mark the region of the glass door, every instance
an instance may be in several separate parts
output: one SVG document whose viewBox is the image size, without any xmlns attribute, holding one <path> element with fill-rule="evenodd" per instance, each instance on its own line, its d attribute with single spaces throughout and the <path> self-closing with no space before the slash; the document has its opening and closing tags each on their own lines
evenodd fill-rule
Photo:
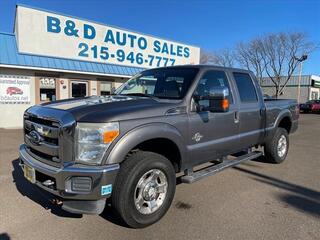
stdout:
<svg viewBox="0 0 320 240">
<path fill-rule="evenodd" d="M 88 96 L 88 82 L 78 81 L 71 81 L 71 97 L 75 98 L 79 97 L 83 97 Z"/>
</svg>

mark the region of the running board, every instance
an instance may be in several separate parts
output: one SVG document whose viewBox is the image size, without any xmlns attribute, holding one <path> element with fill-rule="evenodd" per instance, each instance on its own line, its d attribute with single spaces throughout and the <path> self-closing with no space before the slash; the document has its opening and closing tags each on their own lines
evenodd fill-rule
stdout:
<svg viewBox="0 0 320 240">
<path fill-rule="evenodd" d="M 230 160 L 227 159 L 222 161 L 221 163 L 211 166 L 205 168 L 188 174 L 181 177 L 181 182 L 184 183 L 188 183 L 190 184 L 197 181 L 209 176 L 213 175 L 223 170 L 237 165 L 246 161 L 247 161 L 260 157 L 262 154 L 262 152 L 255 151 L 255 152 L 248 153 L 244 155 L 237 157 L 236 159 Z"/>
</svg>

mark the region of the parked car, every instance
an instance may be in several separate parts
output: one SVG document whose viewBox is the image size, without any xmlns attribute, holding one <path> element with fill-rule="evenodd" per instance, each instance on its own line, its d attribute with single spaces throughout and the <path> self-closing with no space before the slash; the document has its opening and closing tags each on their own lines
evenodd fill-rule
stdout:
<svg viewBox="0 0 320 240">
<path fill-rule="evenodd" d="M 320 112 L 320 100 L 310 100 L 303 104 L 300 104 L 300 111 L 306 113 L 311 113 Z"/>
<path fill-rule="evenodd" d="M 6 91 L 7 94 L 10 95 L 18 95 L 16 94 L 22 95 L 23 93 L 23 92 L 20 88 L 16 87 L 8 87 Z"/>
<path fill-rule="evenodd" d="M 265 101 L 258 82 L 252 72 L 246 70 L 202 65 L 155 68 L 146 70 L 127 81 L 112 96 L 98 96 L 58 101 L 35 106 L 27 109 L 24 115 L 24 142 L 20 147 L 20 162 L 26 179 L 56 196 L 63 202 L 62 208 L 67 211 L 80 214 L 99 214 L 104 210 L 107 198 L 111 198 L 111 205 L 121 219 L 128 225 L 134 228 L 141 228 L 154 223 L 163 217 L 171 205 L 176 189 L 176 173 L 184 173 L 180 180 L 184 183 L 191 183 L 246 161 L 254 159 L 264 154 L 267 161 L 278 164 L 285 160 L 289 147 L 289 134 L 295 132 L 298 126 L 299 109 L 296 100 L 283 100 L 269 99 Z M 194 167 L 204 163 L 212 163 L 208 167 L 195 171 Z M 264 152 L 254 149 L 259 146 L 264 147 Z"/>
</svg>

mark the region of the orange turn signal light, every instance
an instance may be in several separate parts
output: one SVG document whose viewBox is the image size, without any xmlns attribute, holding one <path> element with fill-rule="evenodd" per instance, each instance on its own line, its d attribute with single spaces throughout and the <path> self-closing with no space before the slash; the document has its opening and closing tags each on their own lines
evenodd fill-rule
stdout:
<svg viewBox="0 0 320 240">
<path fill-rule="evenodd" d="M 106 143 L 110 143 L 119 135 L 119 131 L 118 130 L 114 130 L 112 131 L 104 132 L 103 137 L 103 142 Z"/>
<path fill-rule="evenodd" d="M 221 105 L 222 108 L 224 109 L 228 109 L 229 107 L 229 100 L 227 99 L 223 99 Z"/>
</svg>

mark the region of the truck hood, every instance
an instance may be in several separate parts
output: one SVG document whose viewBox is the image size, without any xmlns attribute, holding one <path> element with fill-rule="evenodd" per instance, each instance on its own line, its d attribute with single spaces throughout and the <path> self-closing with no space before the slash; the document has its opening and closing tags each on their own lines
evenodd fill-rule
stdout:
<svg viewBox="0 0 320 240">
<path fill-rule="evenodd" d="M 162 116 L 166 114 L 167 110 L 174 108 L 177 103 L 153 99 L 145 97 L 127 96 L 119 95 L 117 96 L 97 96 L 75 99 L 60 100 L 55 102 L 42 104 L 43 107 L 61 110 L 69 112 L 75 117 L 76 121 L 83 122 L 100 122 L 117 121 L 142 118 Z"/>
</svg>

